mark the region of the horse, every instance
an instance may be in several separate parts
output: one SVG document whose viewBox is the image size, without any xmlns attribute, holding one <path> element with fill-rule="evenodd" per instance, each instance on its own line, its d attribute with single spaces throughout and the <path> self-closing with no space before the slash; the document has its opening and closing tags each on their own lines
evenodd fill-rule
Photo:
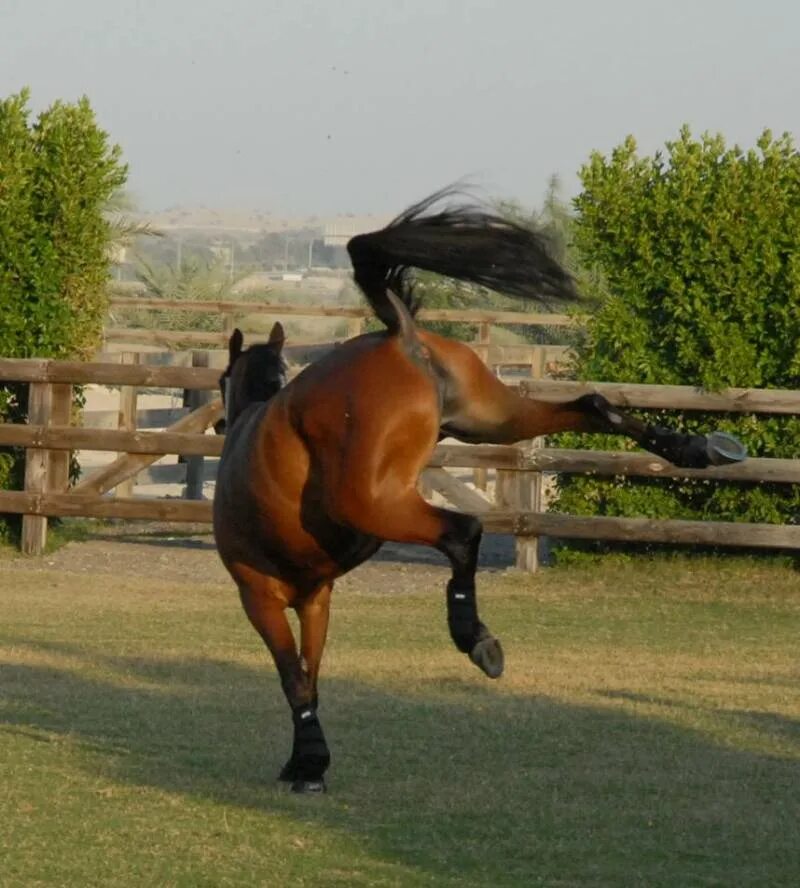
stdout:
<svg viewBox="0 0 800 888">
<path fill-rule="evenodd" d="M 499 678 L 504 668 L 503 648 L 478 615 L 475 580 L 482 526 L 477 517 L 430 505 L 418 492 L 418 479 L 438 441 L 445 436 L 471 443 L 507 444 L 564 431 L 616 433 L 679 466 L 698 468 L 744 459 L 742 446 L 728 436 L 683 434 L 665 427 L 649 425 L 615 407 L 597 393 L 558 404 L 526 398 L 501 382 L 466 345 L 417 327 L 413 269 L 421 269 L 535 300 L 573 301 L 577 290 L 572 277 L 552 258 L 544 235 L 478 206 L 460 203 L 435 208 L 450 193 L 440 192 L 409 208 L 383 229 L 353 237 L 348 244 L 355 282 L 385 329 L 348 340 L 286 382 L 283 327 L 276 322 L 267 342 L 244 348 L 242 332 L 235 330 L 229 339 L 229 364 L 219 380 L 225 409 L 225 439 L 213 504 L 214 535 L 221 559 L 237 586 L 245 613 L 271 653 L 292 715 L 293 740 L 290 754 L 278 777 L 298 793 L 323 793 L 330 755 L 318 712 L 318 677 L 328 626 L 331 595 L 335 580 L 373 556 L 384 541 L 427 545 L 444 554 L 452 568 L 445 592 L 447 624 L 454 646 L 491 679 Z M 300 632 L 299 651 L 287 617 L 288 607 L 297 613 Z"/>
</svg>

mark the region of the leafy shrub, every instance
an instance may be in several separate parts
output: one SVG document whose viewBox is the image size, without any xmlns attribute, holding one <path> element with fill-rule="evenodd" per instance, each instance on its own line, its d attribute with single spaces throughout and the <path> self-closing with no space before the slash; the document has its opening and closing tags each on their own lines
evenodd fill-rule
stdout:
<svg viewBox="0 0 800 888">
<path fill-rule="evenodd" d="M 125 183 L 127 170 L 120 160 L 120 148 L 109 145 L 108 136 L 98 127 L 87 98 L 72 104 L 57 102 L 31 121 L 27 90 L 0 102 L 0 356 L 88 359 L 99 345 L 107 304 L 105 292 L 112 227 L 102 211 L 113 193 Z M 27 413 L 27 385 L 0 385 L 0 421 L 22 421 Z M 0 488 L 19 484 L 20 453 L 0 448 Z"/>
<path fill-rule="evenodd" d="M 727 386 L 797 388 L 800 381 L 800 158 L 788 134 L 776 139 L 766 130 L 753 150 L 726 147 L 721 135 L 694 139 L 686 127 L 664 152 L 641 158 L 631 137 L 606 157 L 595 152 L 581 171 L 582 191 L 576 200 L 575 243 L 587 267 L 597 267 L 607 292 L 597 313 L 587 321 L 587 335 L 576 362 L 577 375 L 587 380 L 692 385 L 715 391 Z M 557 510 L 578 514 L 780 522 L 795 521 L 800 513 L 800 489 L 786 485 L 719 483 L 573 476 L 561 478 Z M 800 444 L 800 419 L 793 417 L 762 417 L 661 411 L 647 419 L 698 432 L 718 427 L 741 436 L 753 456 L 796 457 Z M 615 437 L 561 435 L 559 446 L 622 449 L 634 446 Z"/>
</svg>

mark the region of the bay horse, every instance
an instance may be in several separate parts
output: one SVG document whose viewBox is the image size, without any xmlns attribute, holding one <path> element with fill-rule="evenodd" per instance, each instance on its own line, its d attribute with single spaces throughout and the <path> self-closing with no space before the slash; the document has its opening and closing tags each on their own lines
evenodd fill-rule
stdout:
<svg viewBox="0 0 800 888">
<path fill-rule="evenodd" d="M 682 433 L 645 423 L 616 408 L 600 395 L 589 394 L 561 404 L 524 398 L 498 380 L 468 346 L 416 327 L 412 268 L 428 270 L 526 298 L 571 300 L 576 296 L 573 280 L 550 256 L 544 236 L 478 207 L 458 205 L 435 211 L 434 204 L 451 193 L 442 191 L 408 209 L 383 229 L 354 237 L 347 243 L 357 285 L 386 329 L 347 340 L 285 384 L 282 325 L 276 323 L 267 342 L 244 349 L 241 331 L 235 330 L 229 341 L 229 364 L 220 381 L 226 413 L 226 434 L 214 499 L 214 534 L 221 559 L 237 585 L 245 612 L 273 656 L 293 720 L 293 750 L 279 776 L 297 792 L 323 792 L 330 757 L 318 713 L 318 681 L 334 581 L 372 556 L 385 541 L 428 545 L 445 554 L 453 570 L 445 594 L 448 629 L 455 647 L 492 679 L 501 676 L 504 663 L 502 647 L 478 616 L 475 579 L 482 528 L 477 517 L 429 505 L 417 490 L 418 479 L 439 439 L 446 436 L 470 443 L 506 444 L 563 431 L 618 433 L 679 466 L 700 467 L 744 458 L 735 441 Z M 285 609 L 296 611 L 300 629 L 299 651 Z"/>
</svg>

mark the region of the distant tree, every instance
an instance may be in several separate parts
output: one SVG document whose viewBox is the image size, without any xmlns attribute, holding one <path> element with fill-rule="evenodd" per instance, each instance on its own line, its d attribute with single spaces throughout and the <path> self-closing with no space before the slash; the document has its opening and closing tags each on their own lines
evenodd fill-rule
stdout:
<svg viewBox="0 0 800 888">
<path fill-rule="evenodd" d="M 237 283 L 246 277 L 251 271 L 247 267 L 235 273 L 228 262 L 219 258 L 204 261 L 189 257 L 182 257 L 180 267 L 162 263 L 151 264 L 139 256 L 137 262 L 137 279 L 146 287 L 148 295 L 166 300 L 219 301 L 229 301 L 235 298 L 233 291 Z M 222 320 L 219 315 L 172 308 L 166 308 L 162 310 L 115 308 L 113 313 L 114 323 L 123 323 L 127 326 L 150 329 L 216 331 L 222 331 Z"/>
<path fill-rule="evenodd" d="M 255 266 L 266 269 L 296 270 L 308 268 L 309 256 L 313 264 L 320 265 L 328 263 L 322 260 L 328 258 L 328 250 L 321 241 L 320 230 L 313 228 L 299 228 L 277 232 L 265 232 L 253 243 L 242 249 L 243 258 Z"/>
</svg>

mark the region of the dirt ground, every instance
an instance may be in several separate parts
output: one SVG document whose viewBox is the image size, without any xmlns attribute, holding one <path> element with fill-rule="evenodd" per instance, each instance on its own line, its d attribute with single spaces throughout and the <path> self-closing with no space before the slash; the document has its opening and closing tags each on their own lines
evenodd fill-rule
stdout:
<svg viewBox="0 0 800 888">
<path fill-rule="evenodd" d="M 217 555 L 212 534 L 207 526 L 168 525 L 142 522 L 100 526 L 89 531 L 88 539 L 70 542 L 58 549 L 39 558 L 14 556 L 2 563 L 5 570 L 27 572 L 85 574 L 100 583 L 107 582 L 107 576 L 131 576 L 167 582 L 226 586 L 232 583 Z M 384 589 L 392 594 L 416 591 L 428 584 L 432 590 L 442 587 L 449 576 L 448 564 L 438 552 L 422 547 L 387 543 L 371 560 L 338 581 L 336 585 L 355 591 L 379 591 Z M 483 538 L 480 566 L 482 570 L 498 571 L 514 568 L 514 542 L 512 537 L 492 535 Z"/>
</svg>

